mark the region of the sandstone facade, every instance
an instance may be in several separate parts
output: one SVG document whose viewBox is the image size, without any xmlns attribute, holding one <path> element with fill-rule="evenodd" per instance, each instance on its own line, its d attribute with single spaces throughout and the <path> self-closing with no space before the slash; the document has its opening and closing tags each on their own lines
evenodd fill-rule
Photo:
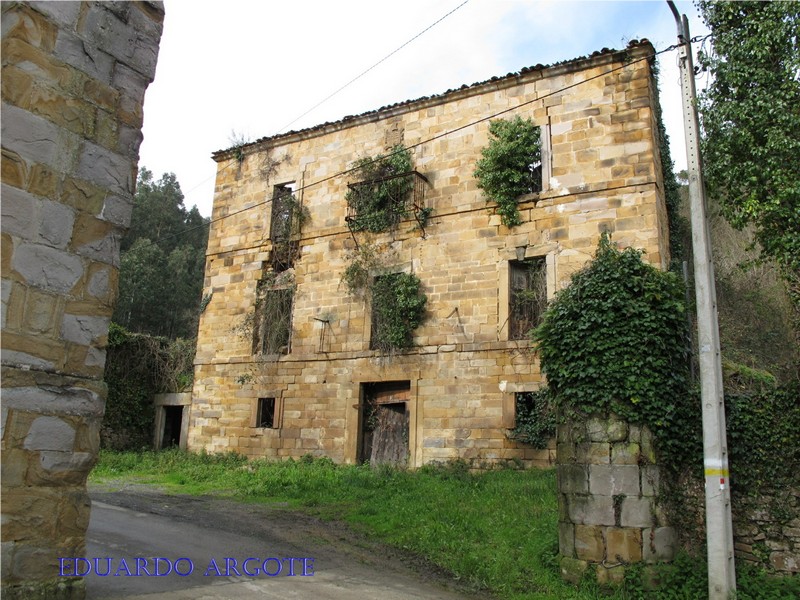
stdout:
<svg viewBox="0 0 800 600">
<path fill-rule="evenodd" d="M 610 231 L 616 244 L 642 248 L 648 261 L 664 268 L 668 261 L 668 238 L 656 117 L 656 92 L 651 65 L 652 45 L 634 42 L 624 52 L 607 51 L 554 66 L 536 68 L 306 130 L 284 134 L 214 154 L 218 168 L 205 280 L 206 306 L 201 317 L 189 433 L 190 450 L 234 451 L 253 457 L 288 458 L 311 454 L 350 464 L 364 458 L 366 403 L 387 396 L 406 420 L 407 466 L 461 458 L 477 466 L 512 460 L 531 465 L 553 465 L 556 447 L 537 450 L 508 438 L 515 421 L 516 394 L 537 389 L 543 384 L 538 362 L 528 340 L 510 338 L 509 291 L 512 265 L 539 258 L 546 267 L 547 295 L 552 296 L 593 254 L 602 231 Z M 423 229 L 412 215 L 391 232 L 373 234 L 349 231 L 345 195 L 355 179 L 346 173 L 357 159 L 382 153 L 399 143 L 413 149 L 413 168 L 423 175 L 424 197 L 415 208 L 433 211 Z M 541 128 L 543 143 L 543 191 L 520 198 L 521 225 L 508 229 L 477 187 L 473 172 L 482 148 L 488 143 L 490 118 L 527 117 Z M 373 248 L 386 271 L 415 273 L 428 299 L 426 320 L 414 331 L 414 348 L 386 355 L 370 348 L 370 300 L 349 294 L 341 278 L 357 246 Z M 298 255 L 291 268 L 278 275 L 293 292 L 289 341 L 275 354 L 254 353 L 253 324 L 259 281 L 271 277 L 277 245 L 270 237 L 271 203 L 277 185 L 292 188 L 308 217 L 294 237 Z M 267 426 L 259 418 L 262 411 L 271 411 Z"/>
<path fill-rule="evenodd" d="M 104 412 L 105 388 L 102 381 L 107 333 L 117 288 L 120 237 L 129 223 L 141 140 L 143 94 L 154 76 L 164 13 L 161 2 L 2 2 L 2 508 L 2 580 L 4 597 L 45 598 L 83 597 L 82 581 L 59 576 L 59 557 L 83 556 L 90 509 L 85 480 L 98 454 L 100 421 Z"/>
</svg>

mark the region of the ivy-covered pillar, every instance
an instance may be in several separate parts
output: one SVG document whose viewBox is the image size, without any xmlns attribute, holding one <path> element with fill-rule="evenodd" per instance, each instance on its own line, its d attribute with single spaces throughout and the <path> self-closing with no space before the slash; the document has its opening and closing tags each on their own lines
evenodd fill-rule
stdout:
<svg viewBox="0 0 800 600">
<path fill-rule="evenodd" d="M 676 458 L 694 452 L 691 442 L 692 405 L 688 387 L 688 368 L 683 287 L 677 276 L 644 263 L 642 252 L 631 248 L 618 250 L 607 234 L 602 234 L 595 259 L 574 275 L 570 284 L 554 299 L 534 337 L 539 343 L 540 360 L 562 420 L 557 430 L 557 459 L 559 506 L 559 541 L 563 578 L 578 581 L 591 566 L 601 584 L 621 582 L 628 564 L 669 560 L 674 556 L 677 534 L 667 521 L 660 499 L 664 496 L 659 464 L 674 466 Z"/>
<path fill-rule="evenodd" d="M 630 424 L 612 414 L 605 417 L 596 417 L 583 421 L 570 421 L 557 428 L 557 457 L 559 516 L 559 544 L 561 573 L 566 580 L 577 582 L 589 567 L 595 568 L 598 583 L 621 583 L 627 565 L 672 560 L 678 539 L 675 530 L 669 525 L 659 501 L 661 479 L 651 432 L 648 427 Z"/>
</svg>

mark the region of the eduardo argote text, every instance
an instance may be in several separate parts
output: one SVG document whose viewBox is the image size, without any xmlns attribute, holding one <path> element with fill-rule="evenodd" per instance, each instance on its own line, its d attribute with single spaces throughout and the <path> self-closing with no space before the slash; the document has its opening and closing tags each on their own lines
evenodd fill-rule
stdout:
<svg viewBox="0 0 800 600">
<path fill-rule="evenodd" d="M 83 577 L 93 575 L 104 577 L 108 576 L 119 577 L 162 577 L 172 575 L 184 577 L 196 572 L 194 560 L 184 557 L 172 559 L 162 557 L 96 558 L 70 557 L 59 559 L 59 577 Z M 230 557 L 211 558 L 201 565 L 203 576 L 214 577 L 247 576 L 251 577 L 266 576 L 270 577 L 285 576 L 297 576 L 306 577 L 314 575 L 314 557 L 271 557 L 265 558 L 249 557 L 242 559 Z"/>
</svg>

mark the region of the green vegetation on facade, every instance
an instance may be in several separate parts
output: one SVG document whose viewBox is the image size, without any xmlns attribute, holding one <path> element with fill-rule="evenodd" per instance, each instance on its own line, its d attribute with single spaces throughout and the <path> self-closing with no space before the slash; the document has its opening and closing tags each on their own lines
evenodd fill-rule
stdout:
<svg viewBox="0 0 800 600">
<path fill-rule="evenodd" d="M 415 184 L 411 176 L 400 176 L 409 173 L 413 170 L 411 151 L 401 145 L 397 145 L 386 155 L 380 154 L 375 157 L 366 157 L 356 161 L 352 170 L 356 183 L 352 184 L 345 195 L 347 205 L 354 214 L 350 218 L 349 224 L 352 230 L 358 231 L 362 230 L 377 233 L 390 230 L 409 215 L 407 202 Z"/>
<path fill-rule="evenodd" d="M 689 365 L 686 338 L 685 294 L 682 282 L 674 273 L 660 271 L 642 260 L 641 252 L 631 248 L 619 251 L 605 233 L 599 244 L 596 257 L 572 277 L 571 284 L 556 295 L 533 337 L 539 344 L 541 365 L 559 410 L 567 418 L 614 413 L 629 422 L 647 424 L 660 442 L 660 450 L 681 453 L 681 442 L 673 438 L 673 427 L 689 402 L 688 385 Z"/>
<path fill-rule="evenodd" d="M 479 188 L 483 190 L 489 201 L 497 204 L 497 210 L 503 224 L 509 228 L 522 224 L 517 205 L 519 196 L 540 190 L 540 183 L 535 180 L 534 166 L 541 164 L 541 151 L 540 128 L 527 119 L 517 116 L 510 120 L 498 119 L 489 122 L 490 143 L 481 150 L 481 158 L 477 162 L 474 174 Z"/>
<path fill-rule="evenodd" d="M 242 500 L 269 503 L 288 503 L 291 507 L 329 519 L 343 520 L 358 530 L 405 551 L 421 556 L 477 589 L 487 590 L 501 600 L 556 600 L 566 598 L 578 600 L 693 599 L 701 597 L 707 588 L 703 563 L 682 555 L 674 564 L 658 567 L 656 573 L 664 585 L 659 592 L 644 589 L 641 569 L 632 567 L 623 588 L 602 591 L 589 576 L 576 588 L 562 581 L 557 565 L 557 511 L 555 471 L 500 469 L 471 474 L 465 462 L 457 462 L 442 466 L 427 466 L 411 471 L 382 467 L 336 465 L 329 460 L 306 457 L 298 461 L 273 462 L 247 459 L 236 454 L 220 455 L 194 454 L 173 450 L 163 452 L 125 453 L 103 452 L 91 479 L 111 486 L 134 482 L 157 484 L 174 493 L 225 493 Z M 794 599 L 800 592 L 800 579 L 771 579 L 752 569 L 739 568 L 739 600 Z"/>
<path fill-rule="evenodd" d="M 387 352 L 413 347 L 413 332 L 423 321 L 428 297 L 422 292 L 420 279 L 413 274 L 400 272 L 382 275 L 375 278 L 371 286 L 372 318 L 372 330 L 371 347 Z"/>
<path fill-rule="evenodd" d="M 115 323 L 110 324 L 104 380 L 108 388 L 108 400 L 101 430 L 101 443 L 104 448 L 117 449 L 137 449 L 151 446 L 154 414 L 153 395 L 157 393 L 185 391 L 192 383 L 195 339 L 172 339 L 129 332 Z"/>
</svg>

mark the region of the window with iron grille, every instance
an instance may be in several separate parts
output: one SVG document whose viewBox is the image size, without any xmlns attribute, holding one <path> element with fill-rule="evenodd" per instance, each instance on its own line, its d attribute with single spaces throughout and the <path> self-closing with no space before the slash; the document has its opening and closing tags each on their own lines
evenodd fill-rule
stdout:
<svg viewBox="0 0 800 600">
<path fill-rule="evenodd" d="M 263 279 L 258 283 L 253 336 L 253 354 L 285 354 L 289 352 L 292 306 L 294 288 L 288 288 L 272 289 L 271 285 L 274 279 Z"/>
<path fill-rule="evenodd" d="M 424 205 L 426 178 L 413 169 L 411 150 L 399 145 L 394 147 L 387 155 L 380 154 L 373 158 L 368 157 L 357 160 L 354 164 L 353 175 L 356 181 L 349 184 L 345 197 L 348 209 L 346 220 L 351 231 L 368 231 L 376 233 L 392 229 L 401 221 L 413 215 L 418 221 L 431 212 Z M 424 223 L 420 226 L 424 229 Z"/>
<path fill-rule="evenodd" d="M 509 286 L 509 339 L 514 340 L 527 338 L 531 329 L 535 328 L 540 322 L 547 305 L 547 292 L 546 261 L 544 257 L 537 257 L 520 261 L 510 261 Z"/>
<path fill-rule="evenodd" d="M 292 235 L 294 231 L 294 225 L 296 200 L 294 196 L 294 182 L 274 186 L 273 192 L 270 227 L 270 238 L 272 242 L 272 251 L 271 260 L 273 268 L 276 272 L 282 272 L 292 267 L 298 246 L 296 242 L 292 241 Z"/>
</svg>

